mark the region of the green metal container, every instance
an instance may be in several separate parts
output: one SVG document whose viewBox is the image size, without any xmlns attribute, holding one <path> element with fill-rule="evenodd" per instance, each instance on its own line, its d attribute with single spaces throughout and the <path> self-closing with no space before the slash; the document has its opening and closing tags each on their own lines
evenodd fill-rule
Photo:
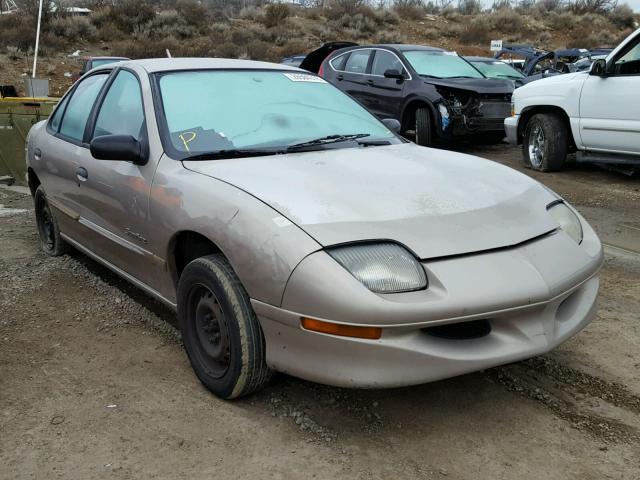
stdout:
<svg viewBox="0 0 640 480">
<path fill-rule="evenodd" d="M 7 175 L 14 177 L 17 184 L 26 184 L 25 141 L 28 133 L 33 124 L 48 117 L 59 99 L 55 98 L 0 98 L 0 177 Z"/>
</svg>

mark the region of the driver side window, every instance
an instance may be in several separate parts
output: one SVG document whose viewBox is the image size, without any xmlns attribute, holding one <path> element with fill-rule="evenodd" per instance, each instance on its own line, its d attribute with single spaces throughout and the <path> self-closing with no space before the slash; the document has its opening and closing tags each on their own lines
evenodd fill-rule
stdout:
<svg viewBox="0 0 640 480">
<path fill-rule="evenodd" d="M 92 138 L 105 135 L 130 135 L 139 141 L 143 135 L 145 126 L 144 113 L 140 85 L 135 75 L 128 71 L 121 70 L 111 85 L 100 108 Z"/>
<path fill-rule="evenodd" d="M 640 75 L 640 42 L 639 42 L 615 61 L 615 75 Z"/>
</svg>

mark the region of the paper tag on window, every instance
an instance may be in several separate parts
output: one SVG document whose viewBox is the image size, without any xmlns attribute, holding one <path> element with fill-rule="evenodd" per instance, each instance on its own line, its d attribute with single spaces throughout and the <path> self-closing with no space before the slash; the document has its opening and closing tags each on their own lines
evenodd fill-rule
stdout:
<svg viewBox="0 0 640 480">
<path fill-rule="evenodd" d="M 313 75 L 302 73 L 284 73 L 283 75 L 290 79 L 291 81 L 298 82 L 326 83 L 326 81 L 320 77 Z"/>
</svg>

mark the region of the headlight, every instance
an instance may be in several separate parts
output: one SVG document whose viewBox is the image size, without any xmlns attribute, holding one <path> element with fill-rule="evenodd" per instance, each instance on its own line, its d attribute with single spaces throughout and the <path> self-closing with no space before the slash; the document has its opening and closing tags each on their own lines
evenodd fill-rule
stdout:
<svg viewBox="0 0 640 480">
<path fill-rule="evenodd" d="M 449 113 L 445 105 L 439 103 L 438 108 L 439 112 L 440 112 L 442 124 L 442 131 L 446 130 L 449 124 L 450 119 L 449 117 Z"/>
<path fill-rule="evenodd" d="M 356 244 L 328 249 L 328 253 L 357 279 L 373 292 L 378 293 L 397 293 L 424 289 L 427 285 L 427 280 L 425 272 L 422 266 L 411 253 L 404 248 L 394 243 L 378 243 L 374 244 Z"/>
<path fill-rule="evenodd" d="M 583 236 L 583 230 L 579 219 L 575 213 L 563 202 L 553 203 L 547 207 L 549 213 L 558 223 L 561 229 L 579 244 L 582 242 Z"/>
</svg>

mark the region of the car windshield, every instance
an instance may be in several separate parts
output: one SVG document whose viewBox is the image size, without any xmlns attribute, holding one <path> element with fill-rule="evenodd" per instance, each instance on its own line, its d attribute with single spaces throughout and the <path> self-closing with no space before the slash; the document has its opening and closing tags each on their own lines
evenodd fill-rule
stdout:
<svg viewBox="0 0 640 480">
<path fill-rule="evenodd" d="M 524 75 L 516 70 L 514 68 L 502 61 L 497 60 L 495 61 L 471 61 L 471 63 L 487 77 L 492 78 L 498 78 L 519 79 L 524 77 Z"/>
<path fill-rule="evenodd" d="M 369 141 L 381 141 L 388 144 L 400 142 L 394 134 L 356 102 L 321 78 L 314 75 L 290 71 L 238 70 L 202 70 L 164 73 L 158 78 L 166 122 L 165 137 L 177 156 L 183 158 L 201 153 L 229 150 L 269 148 L 285 148 L 292 145 L 331 136 L 357 135 Z M 359 145 L 353 141 L 340 143 L 338 147 Z M 324 148 L 322 144 L 317 144 L 316 148 Z"/>
<path fill-rule="evenodd" d="M 455 54 L 449 52 L 417 50 L 415 51 L 404 51 L 403 53 L 407 60 L 419 75 L 440 78 L 454 78 L 458 77 L 479 78 L 484 78 L 483 75 L 470 64 Z"/>
</svg>

